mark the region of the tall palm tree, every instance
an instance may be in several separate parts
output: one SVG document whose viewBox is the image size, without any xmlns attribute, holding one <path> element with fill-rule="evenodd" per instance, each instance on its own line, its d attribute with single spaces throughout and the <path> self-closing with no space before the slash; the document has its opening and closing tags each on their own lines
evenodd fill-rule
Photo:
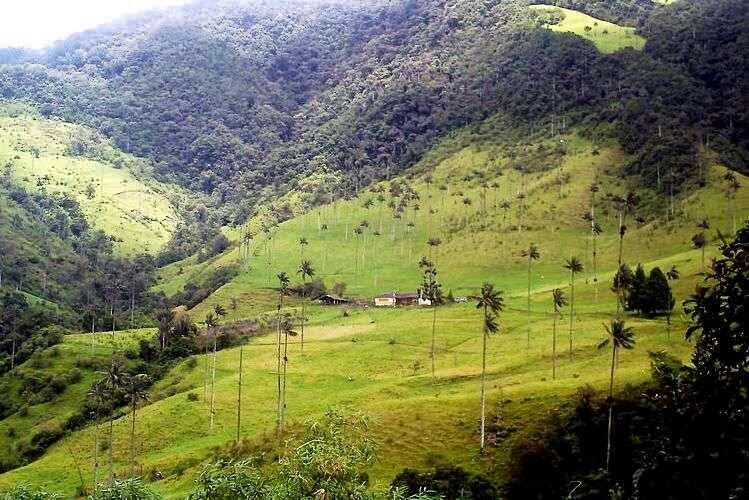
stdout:
<svg viewBox="0 0 749 500">
<path fill-rule="evenodd" d="M 434 263 L 423 256 L 419 263 L 419 267 L 423 270 L 422 290 L 421 291 L 424 297 L 429 300 L 433 311 L 432 324 L 432 333 L 430 355 L 433 380 L 435 376 L 436 354 L 436 313 L 437 307 L 442 301 L 442 294 L 441 285 L 437 280 L 438 271 Z"/>
<path fill-rule="evenodd" d="M 527 278 L 527 319 L 526 323 L 527 337 L 527 348 L 530 348 L 530 325 L 531 303 L 531 266 L 533 261 L 540 259 L 540 252 L 538 247 L 535 243 L 531 243 L 529 247 L 521 251 L 521 256 L 528 259 Z"/>
<path fill-rule="evenodd" d="M 99 449 L 99 433 L 100 429 L 99 422 L 100 413 L 102 405 L 107 398 L 108 393 L 106 385 L 103 381 L 97 381 L 92 385 L 87 394 L 95 403 L 93 414 L 94 424 L 93 468 L 93 488 L 95 493 L 98 488 L 98 483 L 99 461 L 98 455 Z"/>
<path fill-rule="evenodd" d="M 556 337 L 557 339 L 556 332 L 557 318 L 561 319 L 561 308 L 567 305 L 567 299 L 564 293 L 560 288 L 553 289 L 552 298 L 554 309 L 552 345 L 552 379 L 556 378 Z"/>
<path fill-rule="evenodd" d="M 305 314 L 306 296 L 306 290 L 307 278 L 311 278 L 316 272 L 309 261 L 303 260 L 298 268 L 297 273 L 301 275 L 303 282 L 303 295 L 302 306 L 301 329 L 300 344 L 301 342 L 301 354 L 304 355 L 304 327 L 306 318 Z"/>
<path fill-rule="evenodd" d="M 482 363 L 480 397 L 480 420 L 481 424 L 480 437 L 480 449 L 483 454 L 485 444 L 485 384 L 487 341 L 489 335 L 499 332 L 498 315 L 504 308 L 504 302 L 502 296 L 502 291 L 495 290 L 493 284 L 487 283 L 483 283 L 480 294 L 477 298 L 477 309 L 483 310 L 482 354 Z"/>
<path fill-rule="evenodd" d="M 308 240 L 304 237 L 300 237 L 298 241 L 299 242 L 300 250 L 300 258 L 304 260 L 304 251 L 305 247 L 309 244 Z"/>
<path fill-rule="evenodd" d="M 112 358 L 110 365 L 104 375 L 104 378 L 99 382 L 102 386 L 112 406 L 123 389 L 126 385 L 128 376 L 124 370 L 122 363 Z M 108 444 L 108 483 L 111 484 L 114 479 L 114 471 L 113 450 L 114 446 L 113 439 L 113 431 L 114 415 L 111 415 L 109 421 Z"/>
<path fill-rule="evenodd" d="M 211 431 L 213 430 L 215 415 L 215 381 L 217 354 L 217 341 L 218 333 L 217 329 L 219 322 L 220 311 L 225 314 L 222 307 L 217 305 L 214 309 L 215 310 L 208 313 L 205 319 L 206 337 L 212 337 L 212 357 L 211 380 L 210 413 L 210 422 L 209 427 Z"/>
<path fill-rule="evenodd" d="M 427 242 L 428 246 L 430 247 L 429 250 L 430 254 L 429 258 L 434 262 L 433 252 L 436 252 L 438 247 L 441 245 L 442 241 L 440 238 L 436 237 L 430 237 Z"/>
<path fill-rule="evenodd" d="M 607 432 L 606 471 L 610 468 L 612 445 L 613 400 L 613 391 L 615 370 L 617 355 L 619 349 L 632 349 L 635 344 L 633 328 L 626 326 L 624 321 L 618 318 L 614 318 L 609 325 L 604 325 L 607 336 L 598 346 L 598 349 L 602 349 L 610 343 L 613 345 L 611 362 L 609 391 L 608 395 L 609 403 L 609 408 Z"/>
<path fill-rule="evenodd" d="M 736 218 L 735 201 L 737 193 L 741 186 L 733 172 L 729 171 L 722 177 L 727 182 L 725 193 L 725 197 L 729 200 L 731 208 L 732 234 L 736 234 Z"/>
<path fill-rule="evenodd" d="M 140 374 L 133 376 L 127 378 L 127 387 L 130 399 L 132 420 L 131 421 L 130 444 L 130 477 L 134 477 L 135 473 L 136 451 L 135 437 L 136 421 L 136 410 L 138 401 L 148 401 L 148 395 L 145 389 L 149 382 L 149 377 L 144 374 Z"/>
<path fill-rule="evenodd" d="M 573 340 L 574 318 L 575 283 L 575 278 L 576 274 L 583 272 L 584 268 L 583 264 L 575 255 L 565 262 L 564 267 L 565 268 L 570 271 L 570 314 L 569 337 L 569 356 L 572 360 L 573 350 Z"/>
<path fill-rule="evenodd" d="M 158 329 L 158 337 L 161 350 L 165 349 L 168 337 L 174 323 L 175 317 L 175 311 L 167 307 L 157 311 L 155 315 L 155 319 Z"/>
<path fill-rule="evenodd" d="M 703 219 L 696 225 L 702 231 L 692 237 L 692 242 L 694 247 L 701 250 L 701 274 L 704 274 L 705 270 L 705 249 L 707 245 L 708 241 L 707 240 L 706 231 L 710 229 L 710 224 L 707 219 Z"/>
<path fill-rule="evenodd" d="M 673 307 L 675 302 L 672 296 L 672 303 L 668 309 L 667 314 L 667 340 L 670 340 L 671 320 L 672 315 L 673 311 Z M 680 274 L 676 266 L 672 265 L 671 269 L 666 272 L 666 276 L 669 281 L 679 280 Z"/>
<path fill-rule="evenodd" d="M 286 390 L 287 384 L 288 349 L 288 340 L 290 336 L 297 336 L 297 332 L 292 329 L 293 325 L 293 321 L 288 317 L 284 317 L 280 324 L 280 329 L 284 337 L 283 364 L 283 373 L 282 392 L 281 390 L 282 397 L 280 417 L 279 432 L 283 431 L 285 423 L 285 419 L 287 404 L 287 394 Z"/>
<path fill-rule="evenodd" d="M 284 271 L 277 275 L 279 282 L 279 294 L 277 306 L 277 334 L 276 345 L 277 367 L 277 430 L 280 434 L 282 414 L 282 352 L 281 348 L 282 328 L 282 321 L 281 312 L 283 305 L 284 296 L 288 293 L 290 282 L 290 278 Z"/>
<path fill-rule="evenodd" d="M 705 248 L 707 245 L 707 240 L 704 232 L 699 232 L 692 236 L 691 240 L 694 248 L 701 250 L 701 264 L 700 273 L 704 274 L 705 265 L 704 260 L 705 252 Z"/>
<path fill-rule="evenodd" d="M 597 238 L 600 233 L 601 229 L 596 220 L 595 215 L 595 205 L 596 195 L 600 189 L 597 183 L 593 182 L 588 189 L 591 195 L 589 217 L 591 228 L 592 252 L 592 261 L 593 281 L 597 289 Z"/>
<path fill-rule="evenodd" d="M 619 220 L 619 241 L 618 254 L 617 269 L 621 269 L 623 261 L 623 247 L 624 239 L 627 229 L 626 223 L 627 217 L 633 213 L 639 203 L 639 198 L 634 192 L 629 192 L 624 198 L 617 195 L 611 198 L 617 207 Z M 617 302 L 617 314 L 621 313 L 623 302 L 623 289 L 619 294 L 619 299 Z"/>
</svg>

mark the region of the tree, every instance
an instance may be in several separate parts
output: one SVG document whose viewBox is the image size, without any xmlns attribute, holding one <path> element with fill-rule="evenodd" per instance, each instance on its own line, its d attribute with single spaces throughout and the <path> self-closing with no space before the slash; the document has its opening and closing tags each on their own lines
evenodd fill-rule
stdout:
<svg viewBox="0 0 749 500">
<path fill-rule="evenodd" d="M 298 268 L 297 273 L 301 275 L 303 281 L 302 296 L 303 294 L 301 320 L 301 333 L 300 337 L 301 351 L 302 357 L 304 354 L 304 328 L 306 319 L 305 312 L 307 289 L 307 278 L 311 278 L 315 275 L 315 271 L 310 262 L 306 260 L 303 260 Z"/>
<path fill-rule="evenodd" d="M 157 311 L 154 318 L 158 328 L 158 332 L 159 344 L 162 351 L 165 349 L 169 335 L 173 326 L 175 318 L 175 311 L 169 308 L 164 308 Z"/>
<path fill-rule="evenodd" d="M 557 288 L 552 291 L 552 299 L 554 310 L 552 344 L 552 379 L 556 379 L 556 350 L 557 338 L 556 333 L 557 319 L 562 317 L 561 308 L 568 304 L 566 297 L 561 289 Z"/>
<path fill-rule="evenodd" d="M 665 314 L 670 318 L 671 312 L 675 304 L 675 300 L 666 276 L 659 267 L 654 267 L 650 272 L 647 281 L 647 287 L 646 300 L 641 301 L 644 315 Z"/>
<path fill-rule="evenodd" d="M 124 371 L 121 362 L 113 358 L 111 361 L 103 379 L 99 382 L 102 386 L 111 405 L 114 406 L 115 402 L 124 388 L 127 384 L 128 376 Z M 113 431 L 114 415 L 111 415 L 109 420 L 108 451 L 108 483 L 111 485 L 114 479 L 114 471 L 113 450 L 114 446 L 113 437 Z"/>
<path fill-rule="evenodd" d="M 623 249 L 624 239 L 627 229 L 626 223 L 627 217 L 633 213 L 639 203 L 639 198 L 634 192 L 629 192 L 626 197 L 612 196 L 612 199 L 618 211 L 619 223 L 618 235 L 619 237 L 619 243 L 617 265 L 617 269 L 621 269 L 623 262 Z M 620 295 L 617 305 L 617 314 L 619 314 L 625 303 L 623 296 Z M 621 294 L 624 290 L 619 289 Z"/>
<path fill-rule="evenodd" d="M 94 404 L 93 416 L 94 424 L 94 442 L 92 459 L 93 461 L 92 473 L 93 477 L 93 486 L 94 492 L 98 489 L 99 455 L 99 419 L 102 406 L 108 395 L 107 387 L 103 381 L 97 381 L 92 385 L 87 394 L 87 396 L 93 400 Z"/>
<path fill-rule="evenodd" d="M 569 356 L 572 360 L 573 352 L 573 342 L 574 320 L 575 283 L 575 278 L 576 274 L 583 272 L 584 268 L 583 264 L 577 257 L 573 256 L 565 262 L 564 267 L 565 268 L 570 271 L 570 315 L 569 338 Z"/>
<path fill-rule="evenodd" d="M 495 334 L 499 331 L 498 314 L 504 310 L 504 302 L 502 296 L 502 291 L 495 290 L 493 284 L 489 283 L 483 283 L 480 294 L 477 298 L 477 309 L 483 310 L 482 352 L 482 362 L 480 396 L 480 449 L 483 454 L 485 443 L 485 385 L 487 340 L 489 335 Z"/>
<path fill-rule="evenodd" d="M 279 283 L 279 293 L 277 307 L 277 334 L 276 345 L 277 367 L 276 376 L 277 374 L 277 433 L 280 434 L 282 422 L 282 389 L 282 353 L 281 348 L 282 326 L 282 320 L 281 313 L 283 306 L 283 298 L 288 292 L 290 279 L 285 272 L 281 272 L 277 276 Z"/>
<path fill-rule="evenodd" d="M 635 343 L 634 338 L 634 332 L 632 328 L 626 326 L 624 321 L 618 318 L 614 318 L 609 325 L 603 325 L 607 334 L 607 338 L 598 345 L 598 349 L 602 349 L 611 343 L 613 347 L 612 352 L 609 389 L 608 394 L 609 406 L 607 432 L 606 471 L 610 470 L 612 447 L 613 399 L 613 390 L 617 353 L 619 349 L 632 349 Z"/>
<path fill-rule="evenodd" d="M 671 318 L 673 310 L 673 306 L 675 305 L 675 301 L 672 295 L 672 300 L 673 302 L 667 311 L 667 339 L 670 340 L 671 326 Z M 680 274 L 676 266 L 672 265 L 670 269 L 666 274 L 666 276 L 669 281 L 676 280 L 680 279 Z"/>
<path fill-rule="evenodd" d="M 430 247 L 429 250 L 430 255 L 429 258 L 434 262 L 436 259 L 433 258 L 433 251 L 437 251 L 437 249 L 441 244 L 442 242 L 440 238 L 436 237 L 430 237 L 427 242 L 428 246 Z"/>
<path fill-rule="evenodd" d="M 437 280 L 438 271 L 434 263 L 425 257 L 421 258 L 419 265 L 423 273 L 422 285 L 421 292 L 424 297 L 429 300 L 433 311 L 432 324 L 432 332 L 430 353 L 432 374 L 433 380 L 435 376 L 436 352 L 436 314 L 437 306 L 443 301 L 441 285 Z"/>
<path fill-rule="evenodd" d="M 527 343 L 527 348 L 530 348 L 530 326 L 531 304 L 531 266 L 533 261 L 541 259 L 539 249 L 535 243 L 531 243 L 529 247 L 521 251 L 521 256 L 528 259 L 527 278 L 527 319 L 526 323 Z"/>
<path fill-rule="evenodd" d="M 735 201 L 737 193 L 741 186 L 737 179 L 735 174 L 731 171 L 727 171 L 723 178 L 726 182 L 725 193 L 726 198 L 729 200 L 730 206 L 732 225 L 732 230 L 731 235 L 736 234 L 736 218 Z"/>
<path fill-rule="evenodd" d="M 695 249 L 701 249 L 701 268 L 700 273 L 703 274 L 705 273 L 705 249 L 708 243 L 706 233 L 705 233 L 710 227 L 709 223 L 706 219 L 702 219 L 697 226 L 701 231 L 692 237 L 692 243 Z"/>
<path fill-rule="evenodd" d="M 206 338 L 212 338 L 212 357 L 211 380 L 210 408 L 209 410 L 210 420 L 209 428 L 212 432 L 215 418 L 215 379 L 216 371 L 217 349 L 217 341 L 218 333 L 217 329 L 219 322 L 219 313 L 223 311 L 225 313 L 221 307 L 217 305 L 214 309 L 215 310 L 208 313 L 205 318 L 206 334 Z"/>
<path fill-rule="evenodd" d="M 135 435 L 136 423 L 136 410 L 138 401 L 148 401 L 148 395 L 145 389 L 150 382 L 149 377 L 144 374 L 140 374 L 127 377 L 126 384 L 131 406 L 131 414 L 132 418 L 131 422 L 130 443 L 130 477 L 134 477 L 135 473 L 136 453 Z"/>
<path fill-rule="evenodd" d="M 627 291 L 626 298 L 625 309 L 631 311 L 636 311 L 642 314 L 650 307 L 648 303 L 650 302 L 648 280 L 642 264 L 638 264 L 633 275 Z"/>
<path fill-rule="evenodd" d="M 288 340 L 290 336 L 297 336 L 297 332 L 293 331 L 293 322 L 291 318 L 285 315 L 280 322 L 280 329 L 284 337 L 283 357 L 282 390 L 281 392 L 282 398 L 280 420 L 280 431 L 282 431 L 285 423 L 285 418 L 287 403 L 286 389 L 287 383 L 288 350 Z"/>
<path fill-rule="evenodd" d="M 308 240 L 304 237 L 300 237 L 298 241 L 299 242 L 300 250 L 300 258 L 304 260 L 304 251 L 305 247 L 309 244 Z"/>
</svg>

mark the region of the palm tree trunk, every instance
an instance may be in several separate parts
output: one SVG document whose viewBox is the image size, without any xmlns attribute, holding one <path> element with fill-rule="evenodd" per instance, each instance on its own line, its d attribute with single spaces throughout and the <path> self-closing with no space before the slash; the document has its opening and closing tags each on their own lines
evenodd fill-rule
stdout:
<svg viewBox="0 0 749 500">
<path fill-rule="evenodd" d="M 552 379 L 555 380 L 556 376 L 556 346 L 557 342 L 556 333 L 557 320 L 558 312 L 555 310 L 553 322 L 553 331 L 552 354 Z"/>
<path fill-rule="evenodd" d="M 616 344 L 615 343 L 612 352 L 612 357 L 610 375 L 609 398 L 609 409 L 608 416 L 607 437 L 606 464 L 607 473 L 610 469 L 610 465 L 612 445 L 612 433 L 613 411 L 613 388 L 615 368 L 615 363 L 617 352 Z"/>
<path fill-rule="evenodd" d="M 527 295 L 527 316 L 526 320 L 527 340 L 527 349 L 530 349 L 530 323 L 531 301 L 531 260 L 529 256 L 528 267 L 528 272 Z"/>
<path fill-rule="evenodd" d="M 277 423 L 277 433 L 280 432 L 281 426 L 282 402 L 282 392 L 281 369 L 281 313 L 283 302 L 283 294 L 280 292 L 279 297 L 278 311 L 277 318 L 277 335 L 276 344 L 277 366 Z"/>
<path fill-rule="evenodd" d="M 113 469 L 114 465 L 113 458 L 113 429 L 114 415 L 111 415 L 109 423 L 109 435 L 108 458 L 108 483 L 111 485 L 114 479 L 114 474 Z"/>
<path fill-rule="evenodd" d="M 431 362 L 432 374 L 433 380 L 435 377 L 435 352 L 436 330 L 436 303 L 432 303 L 431 305 L 433 308 L 432 329 L 431 350 Z"/>
<path fill-rule="evenodd" d="M 132 401 L 132 420 L 130 438 L 130 475 L 131 479 L 134 475 L 135 469 L 135 439 L 136 417 L 136 396 L 135 392 L 131 395 Z"/>
<path fill-rule="evenodd" d="M 571 274 L 571 286 L 570 309 L 570 315 L 569 338 L 569 357 L 571 361 L 573 357 L 573 339 L 574 317 L 574 302 L 575 298 L 574 291 L 575 291 L 574 284 L 574 271 Z"/>
<path fill-rule="evenodd" d="M 482 333 L 483 338 L 482 353 L 482 368 L 480 382 L 480 450 L 483 454 L 485 445 L 485 381 L 486 363 L 487 341 L 487 334 L 485 330 Z M 487 318 L 487 307 L 485 304 L 484 309 L 484 318 Z"/>
<path fill-rule="evenodd" d="M 288 350 L 288 335 L 286 333 L 284 343 L 283 368 L 283 376 L 282 397 L 281 420 L 281 429 L 282 431 L 285 424 L 286 404 L 287 368 L 288 360 L 287 354 Z"/>
<path fill-rule="evenodd" d="M 98 490 L 98 471 L 99 465 L 98 461 L 99 441 L 99 413 L 97 408 L 97 411 L 95 417 L 96 420 L 94 430 L 94 439 L 93 462 L 93 489 L 94 493 Z"/>
<path fill-rule="evenodd" d="M 242 387 L 243 358 L 243 345 L 240 345 L 239 365 L 238 380 L 237 412 L 237 419 L 236 440 L 238 444 L 240 438 L 241 418 Z"/>
<path fill-rule="evenodd" d="M 216 369 L 217 347 L 217 339 L 214 333 L 213 348 L 211 378 L 211 388 L 210 411 L 210 430 L 212 431 L 214 426 L 215 408 L 215 379 Z"/>
</svg>

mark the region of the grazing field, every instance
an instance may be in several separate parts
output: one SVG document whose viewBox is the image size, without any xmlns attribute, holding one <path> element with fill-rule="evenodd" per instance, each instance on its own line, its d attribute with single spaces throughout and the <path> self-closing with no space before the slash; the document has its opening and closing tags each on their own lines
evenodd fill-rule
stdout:
<svg viewBox="0 0 749 500">
<path fill-rule="evenodd" d="M 601 53 L 613 53 L 624 48 L 633 48 L 639 50 L 644 46 L 646 40 L 642 36 L 635 34 L 635 28 L 618 25 L 604 20 L 598 19 L 578 11 L 546 5 L 532 5 L 531 8 L 541 11 L 550 11 L 561 12 L 562 20 L 555 24 L 546 25 L 549 29 L 559 32 L 568 32 L 573 33 L 593 42 Z"/>
<path fill-rule="evenodd" d="M 177 188 L 154 181 L 151 177 L 150 167 L 143 161 L 121 152 L 96 133 L 82 126 L 42 118 L 29 109 L 15 105 L 0 103 L 0 167 L 10 174 L 11 179 L 30 190 L 44 189 L 49 193 L 66 193 L 73 197 L 81 206 L 90 224 L 115 238 L 115 247 L 120 254 L 130 254 L 147 251 L 156 252 L 166 244 L 178 219 L 170 198 L 182 196 Z"/>
<path fill-rule="evenodd" d="M 548 416 L 565 408 L 566 400 L 585 384 L 603 390 L 608 380 L 610 352 L 595 349 L 617 308 L 610 284 L 617 260 L 617 210 L 606 194 L 625 194 L 629 188 L 620 174 L 625 157 L 615 143 L 595 144 L 571 132 L 551 140 L 538 136 L 529 144 L 511 145 L 492 121 L 471 133 L 462 132 L 441 143 L 404 177 L 348 200 L 331 203 L 272 226 L 268 211 L 243 228 L 230 230 L 235 245 L 223 255 L 203 263 L 190 259 L 165 268 L 159 288 L 170 293 L 221 265 L 236 262 L 242 266 L 241 274 L 190 312 L 199 322 L 214 305 L 238 304 L 225 319 L 250 318 L 275 310 L 277 272 L 286 271 L 298 285 L 297 266 L 308 258 L 325 284 L 346 283 L 345 295 L 360 302 L 351 307 L 308 305 L 304 355 L 296 338 L 289 349 L 288 412 L 292 426 L 333 406 L 361 409 L 374 417 L 373 431 L 380 444 L 379 459 L 369 472 L 374 484 L 386 485 L 400 469 L 451 462 L 503 481 L 511 447 Z M 216 383 L 216 426 L 211 432 L 205 392 L 207 357 L 201 355 L 177 364 L 151 389 L 151 401 L 138 410 L 136 437 L 139 473 L 169 498 L 184 498 L 204 464 L 232 442 L 235 431 L 239 347 L 218 352 Z M 689 243 L 699 220 L 706 216 L 712 224 L 707 257 L 715 254 L 715 231 L 730 233 L 734 212 L 740 219 L 749 212 L 749 196 L 742 190 L 733 203 L 722 194 L 722 167 L 715 165 L 710 172 L 707 185 L 672 201 L 640 189 L 640 204 L 628 220 L 622 255 L 628 264 L 679 268 L 681 279 L 671 282 L 678 303 L 687 298 L 700 278 L 701 256 Z M 436 261 L 444 292 L 469 298 L 485 280 L 504 290 L 505 310 L 499 317 L 500 333 L 490 339 L 487 372 L 491 446 L 488 455 L 478 455 L 478 410 L 482 320 L 472 300 L 437 309 L 435 374 L 432 378 L 430 354 L 432 309 L 415 307 L 372 308 L 371 296 L 384 291 L 416 291 L 421 280 L 417 262 L 424 254 Z M 275 351 L 273 334 L 254 337 L 245 346 L 242 432 L 248 449 L 272 451 L 275 414 Z M 84 482 L 91 483 L 93 426 L 70 434 L 33 463 L 0 476 L 0 487 L 26 481 L 71 495 L 81 479 L 70 471 L 79 466 Z M 644 382 L 649 376 L 649 352 L 663 350 L 687 362 L 692 348 L 682 337 L 688 320 L 677 305 L 670 334 L 664 318 L 628 317 L 627 322 L 636 330 L 636 349 L 620 354 L 616 387 Z M 569 306 L 558 325 L 558 371 L 556 381 L 551 379 L 553 310 L 550 292 L 557 286 L 571 292 L 564 260 L 576 254 L 586 267 L 576 278 L 572 357 L 569 351 Z M 128 473 L 130 419 L 125 415 L 115 422 L 114 452 L 119 476 Z M 591 183 L 600 186 L 593 207 L 603 231 L 597 241 L 597 285 L 594 281 L 590 224 L 581 217 L 591 206 Z M 82 356 L 90 347 L 86 335 L 68 336 L 60 348 Z M 520 253 L 532 243 L 539 245 L 541 257 L 530 266 L 531 311 L 527 308 L 528 262 Z M 301 312 L 299 298 L 286 309 Z M 247 245 L 241 242 L 248 229 L 254 235 Z M 151 332 L 116 334 L 123 339 Z M 429 238 L 439 238 L 439 245 L 427 245 Z M 75 404 L 66 395 L 59 405 Z"/>
</svg>

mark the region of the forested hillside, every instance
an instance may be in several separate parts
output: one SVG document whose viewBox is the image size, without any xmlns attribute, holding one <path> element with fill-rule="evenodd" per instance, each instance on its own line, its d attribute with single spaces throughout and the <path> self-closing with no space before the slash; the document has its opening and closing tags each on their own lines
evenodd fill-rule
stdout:
<svg viewBox="0 0 749 500">
<path fill-rule="evenodd" d="M 687 179 L 699 180 L 705 150 L 716 150 L 731 168 L 743 169 L 747 159 L 747 7 L 742 0 L 686 0 L 662 7 L 646 1 L 585 3 L 585 12 L 616 22 L 636 21 L 647 41 L 644 51 L 623 50 L 606 56 L 580 37 L 545 30 L 546 19 L 517 0 L 307 3 L 289 2 L 200 2 L 153 17 L 132 18 L 74 36 L 37 55 L 26 55 L 26 63 L 4 65 L 0 71 L 0 96 L 33 100 L 44 113 L 88 124 L 111 136 L 123 150 L 153 158 L 160 177 L 212 194 L 225 222 L 241 222 L 262 202 L 297 185 L 305 175 L 339 172 L 338 181 L 317 198 L 348 194 L 413 164 L 441 134 L 499 110 L 512 114 L 521 126 L 554 130 L 576 123 L 586 124 L 591 136 L 615 136 L 632 156 L 628 171 L 677 192 Z M 3 57 L 11 63 L 24 58 L 10 53 Z M 674 182 L 660 182 L 669 175 Z"/>
</svg>

